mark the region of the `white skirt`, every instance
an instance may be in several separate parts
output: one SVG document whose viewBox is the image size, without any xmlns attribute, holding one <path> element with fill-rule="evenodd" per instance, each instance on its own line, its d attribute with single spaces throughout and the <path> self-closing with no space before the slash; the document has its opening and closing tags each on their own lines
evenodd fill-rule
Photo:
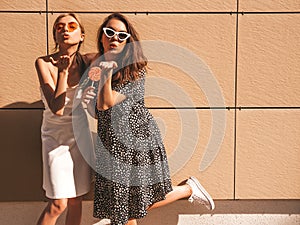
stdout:
<svg viewBox="0 0 300 225">
<path fill-rule="evenodd" d="M 54 199 L 71 198 L 83 195 L 90 191 L 91 181 L 91 168 L 84 157 L 78 147 L 73 132 L 72 121 L 68 122 L 55 123 L 49 122 L 44 119 L 41 131 L 42 133 L 43 169 L 43 189 L 45 190 L 47 198 Z M 80 130 L 80 134 L 85 141 L 86 146 L 85 147 L 87 151 L 91 152 L 93 148 L 89 130 L 87 126 Z"/>
</svg>

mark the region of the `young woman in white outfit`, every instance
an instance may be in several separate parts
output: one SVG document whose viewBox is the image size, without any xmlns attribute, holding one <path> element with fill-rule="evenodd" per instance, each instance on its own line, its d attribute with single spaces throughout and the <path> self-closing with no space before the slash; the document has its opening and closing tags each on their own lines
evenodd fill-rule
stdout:
<svg viewBox="0 0 300 225">
<path fill-rule="evenodd" d="M 38 225 L 54 225 L 57 219 L 67 207 L 66 225 L 79 225 L 81 220 L 82 200 L 82 196 L 90 191 L 91 173 L 90 167 L 81 153 L 82 148 L 86 151 L 92 151 L 92 145 L 90 133 L 87 123 L 87 119 L 81 104 L 76 107 L 73 106 L 73 102 L 75 91 L 84 72 L 89 65 L 95 55 L 93 54 L 82 55 L 78 52 L 81 44 L 84 39 L 84 29 L 75 14 L 69 13 L 58 16 L 53 26 L 53 37 L 56 44 L 57 51 L 53 54 L 40 57 L 36 60 L 35 64 L 40 83 L 41 96 L 45 106 L 41 130 L 43 163 L 43 187 L 49 202 L 39 218 Z M 72 121 L 74 119 L 80 124 L 81 122 L 79 138 L 84 138 L 85 146 L 79 147 L 74 136 Z M 75 114 L 78 118 L 74 118 Z"/>
</svg>

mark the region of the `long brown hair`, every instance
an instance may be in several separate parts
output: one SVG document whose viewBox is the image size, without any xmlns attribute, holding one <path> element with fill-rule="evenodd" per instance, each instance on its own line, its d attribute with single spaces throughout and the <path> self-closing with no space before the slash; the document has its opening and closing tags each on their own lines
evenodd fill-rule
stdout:
<svg viewBox="0 0 300 225">
<path fill-rule="evenodd" d="M 127 81 L 133 81 L 139 78 L 139 71 L 142 69 L 146 69 L 147 63 L 147 58 L 144 56 L 141 45 L 139 41 L 139 36 L 137 32 L 127 18 L 123 15 L 119 13 L 113 13 L 106 18 L 98 30 L 98 50 L 101 56 L 104 54 L 104 50 L 103 45 L 101 41 L 103 33 L 104 33 L 103 29 L 108 23 L 111 19 L 115 19 L 119 20 L 125 24 L 127 31 L 131 36 L 126 40 L 127 43 L 123 50 L 121 54 L 122 54 L 117 63 L 119 68 L 118 72 L 114 75 L 112 81 L 113 85 L 123 83 Z"/>
<path fill-rule="evenodd" d="M 58 44 L 57 44 L 55 35 L 56 33 L 56 29 L 55 27 L 59 20 L 64 17 L 69 16 L 73 17 L 77 22 L 78 23 L 81 30 L 81 33 L 84 34 L 85 34 L 85 30 L 77 15 L 74 13 L 64 13 L 66 14 L 62 14 L 57 17 L 53 25 L 52 34 L 53 32 L 53 39 L 55 42 L 55 46 L 54 51 L 58 50 Z M 83 42 L 84 41 L 80 41 L 79 46 L 78 44 L 78 49 L 77 49 L 79 52 L 80 47 Z"/>
</svg>

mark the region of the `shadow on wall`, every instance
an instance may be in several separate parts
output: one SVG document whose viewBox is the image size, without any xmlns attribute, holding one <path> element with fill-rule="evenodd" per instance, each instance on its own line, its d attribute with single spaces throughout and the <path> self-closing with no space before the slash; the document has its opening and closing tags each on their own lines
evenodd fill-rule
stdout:
<svg viewBox="0 0 300 225">
<path fill-rule="evenodd" d="M 46 199 L 42 185 L 42 172 L 41 135 L 40 131 L 42 122 L 44 106 L 41 100 L 33 103 L 19 102 L 13 103 L 2 107 L 0 111 L 0 124 L 1 146 L 0 169 L 1 185 L 0 202 L 13 201 L 45 201 Z M 87 200 L 93 199 L 92 198 L 93 189 L 83 198 Z"/>
<path fill-rule="evenodd" d="M 44 200 L 44 194 L 42 188 L 42 166 L 41 147 L 40 130 L 42 119 L 42 115 L 44 108 L 42 101 L 38 101 L 33 103 L 19 102 L 4 106 L 0 111 L 0 124 L 1 146 L 0 169 L 1 184 L 0 201 L 27 201 Z"/>
<path fill-rule="evenodd" d="M 42 110 L 44 109 L 44 105 L 42 101 L 40 100 L 41 101 L 32 102 L 34 103 L 20 102 L 16 102 L 2 107 L 2 109 L 13 109 L 18 110 L 16 109 L 21 110 L 32 110 L 36 109 L 35 110 L 39 109 Z"/>
</svg>

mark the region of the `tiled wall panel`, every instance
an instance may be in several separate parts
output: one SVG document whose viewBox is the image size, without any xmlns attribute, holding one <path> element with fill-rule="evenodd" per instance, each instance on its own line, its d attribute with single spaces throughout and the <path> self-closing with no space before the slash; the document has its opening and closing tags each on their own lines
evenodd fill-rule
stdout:
<svg viewBox="0 0 300 225">
<path fill-rule="evenodd" d="M 237 115 L 237 152 L 236 185 L 236 199 L 299 199 L 300 195 L 300 141 L 300 110 L 240 110 Z"/>
<path fill-rule="evenodd" d="M 30 1 L 32 0 L 1 0 L 0 3 L 0 11 L 42 11 L 46 10 L 46 0 Z"/>
<path fill-rule="evenodd" d="M 156 77 L 166 79 L 174 82 L 186 92 L 190 97 L 194 106 L 221 106 L 216 104 L 208 103 L 206 99 L 207 95 L 217 95 L 214 91 L 220 88 L 222 96 L 215 96 L 215 98 L 220 97 L 224 98 L 224 105 L 234 105 L 234 64 L 235 60 L 234 56 L 235 48 L 235 26 L 236 16 L 227 15 L 160 15 L 142 16 L 138 15 L 137 18 L 133 18 L 136 24 L 137 29 L 140 31 L 142 40 L 158 40 L 170 43 L 170 49 L 160 52 L 158 47 L 155 46 L 154 54 L 165 54 L 168 58 L 164 61 L 171 61 L 176 57 L 182 58 L 178 61 L 182 63 L 179 68 L 175 68 L 176 64 L 167 66 L 165 62 L 150 64 L 153 68 L 152 74 Z M 154 102 L 148 101 L 148 106 L 160 106 L 164 107 L 165 105 Z M 208 81 L 211 77 L 217 83 L 213 86 Z M 187 74 L 182 71 L 189 71 Z M 201 78 L 196 81 L 195 78 Z"/>
<path fill-rule="evenodd" d="M 239 42 L 238 75 L 238 106 L 300 106 L 300 89 L 299 85 L 300 81 L 300 23 L 295 22 L 300 20 L 300 14 L 286 15 L 251 15 L 247 14 L 239 17 Z"/>
<path fill-rule="evenodd" d="M 46 54 L 46 35 L 45 14 L 20 14 L 0 13 L 0 27 L 2 38 L 0 48 L 0 69 L 1 73 L 0 80 L 0 107 L 19 108 L 29 108 L 41 106 L 41 104 L 37 103 L 40 99 L 38 79 L 34 64 L 37 57 Z"/>
<path fill-rule="evenodd" d="M 158 122 L 162 134 L 167 152 L 173 182 L 174 186 L 192 175 L 197 177 L 215 199 L 232 199 L 234 194 L 233 192 L 234 184 L 233 138 L 234 134 L 234 111 L 223 111 L 224 118 L 219 115 L 215 116 L 211 110 L 185 110 L 183 109 L 173 110 L 154 109 L 150 111 Z M 214 120 L 217 121 L 218 126 L 213 125 Z M 227 123 L 225 127 L 221 127 L 223 123 Z M 209 155 L 208 161 L 204 155 Z M 213 134 L 217 129 L 217 133 Z"/>
</svg>

